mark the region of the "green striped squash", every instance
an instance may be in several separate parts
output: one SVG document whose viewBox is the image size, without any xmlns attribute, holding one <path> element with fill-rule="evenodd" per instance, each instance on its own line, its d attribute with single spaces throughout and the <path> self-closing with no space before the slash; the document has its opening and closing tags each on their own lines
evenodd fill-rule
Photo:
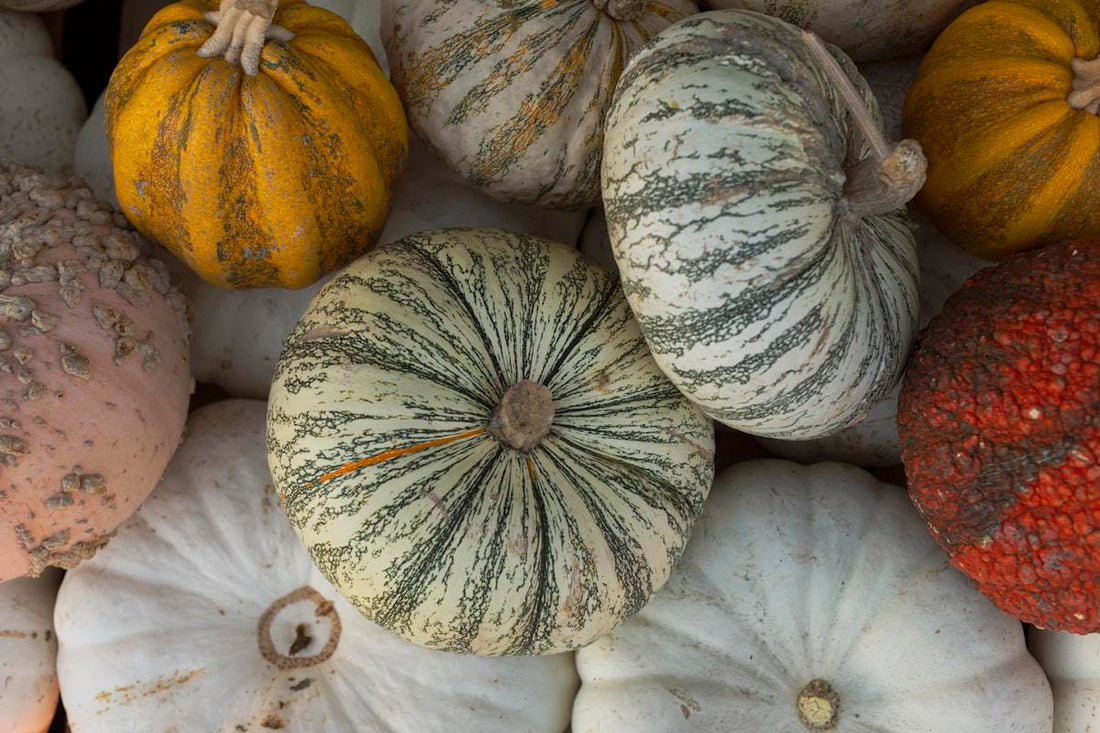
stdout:
<svg viewBox="0 0 1100 733">
<path fill-rule="evenodd" d="M 600 159 L 606 113 L 619 76 L 629 58 L 659 31 L 699 9 L 692 0 L 382 0 L 382 32 L 394 84 L 402 98 L 411 126 L 450 166 L 470 182 L 502 199 L 554 208 L 584 208 L 598 203 L 600 192 Z"/>
<path fill-rule="evenodd" d="M 553 653 L 580 647 L 600 637 L 637 610 L 664 583 L 708 492 L 713 473 L 713 434 L 710 422 L 665 379 L 651 357 L 614 276 L 562 245 L 499 230 L 451 229 L 414 235 L 370 253 L 344 270 L 322 289 L 285 343 L 270 392 L 267 451 L 272 475 L 288 515 L 319 568 L 341 593 L 366 616 L 415 643 L 439 649 L 488 655 Z"/>
<path fill-rule="evenodd" d="M 695 15 L 671 27 L 631 62 L 622 79 L 610 113 L 603 165 L 603 191 L 610 238 L 625 292 L 659 365 L 679 388 L 716 420 L 747 433 L 778 438 L 805 439 L 827 435 L 859 420 L 900 379 L 917 318 L 918 267 L 913 234 L 903 205 L 871 212 L 866 190 L 849 187 L 875 158 L 800 31 L 779 19 L 746 11 L 717 11 Z M 874 97 L 852 64 L 839 50 L 830 49 L 838 63 L 882 132 Z"/>
</svg>

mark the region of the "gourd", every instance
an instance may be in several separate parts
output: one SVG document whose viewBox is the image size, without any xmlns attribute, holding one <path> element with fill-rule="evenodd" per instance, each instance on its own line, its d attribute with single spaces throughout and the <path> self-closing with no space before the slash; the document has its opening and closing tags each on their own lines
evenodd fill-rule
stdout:
<svg viewBox="0 0 1100 733">
<path fill-rule="evenodd" d="M 0 160 L 12 160 L 56 174 L 67 175 L 71 172 L 71 162 L 77 134 L 87 115 L 86 104 L 81 90 L 68 70 L 53 58 L 52 46 L 43 22 L 34 14 L 15 12 L 0 2 L 0 100 Z"/>
<path fill-rule="evenodd" d="M 5 246 L 0 252 L 0 461 L 5 475 L 0 498 L 0 580 L 39 573 L 47 566 L 71 567 L 107 542 L 111 532 L 137 508 L 159 479 L 181 435 L 193 384 L 188 366 L 187 299 L 172 286 L 165 264 L 142 255 L 139 241 L 122 216 L 84 187 L 12 164 L 0 163 L 0 229 L 4 230 Z"/>
<path fill-rule="evenodd" d="M 1030 628 L 1028 635 L 1029 647 L 1042 666 L 1051 686 L 1054 698 L 1054 733 L 1097 733 L 1100 728 L 1100 634 L 1081 635 Z"/>
<path fill-rule="evenodd" d="M 46 733 L 55 714 L 58 698 L 58 683 L 55 663 L 57 644 L 53 629 L 53 608 L 61 573 L 49 571 L 39 578 L 20 578 L 0 583 L 0 676 L 5 682 L 0 688 L 0 729 L 20 733 Z"/>
<path fill-rule="evenodd" d="M 121 208 L 114 189 L 113 167 L 106 136 L 104 110 L 106 89 L 97 99 L 87 120 L 78 133 L 74 153 L 72 168 L 75 175 L 83 178 L 88 186 L 99 199 L 109 202 L 117 209 Z"/>
<path fill-rule="evenodd" d="M 611 634 L 576 654 L 582 685 L 574 704 L 573 730 L 589 733 L 711 731 L 882 733 L 965 731 L 969 733 L 1050 733 L 1052 694 L 1039 666 L 1026 650 L 1021 625 L 1000 613 L 947 564 L 899 488 L 881 483 L 856 467 L 832 463 L 804 467 L 784 461 L 762 460 L 738 464 L 720 475 L 689 543 L 667 584 L 646 607 Z"/>
<path fill-rule="evenodd" d="M 819 34 L 824 40 L 837 45 L 855 61 L 860 62 L 899 58 L 924 51 L 940 31 L 964 9 L 973 5 L 980 0 L 879 0 L 869 2 L 865 0 L 703 0 L 713 9 L 745 9 L 770 14 Z"/>
<path fill-rule="evenodd" d="M 899 383 L 868 412 L 867 416 L 858 423 L 830 436 L 808 441 L 795 441 L 761 438 L 761 442 L 773 455 L 805 463 L 827 460 L 836 460 L 874 468 L 901 465 L 901 455 L 897 427 L 897 401 L 900 388 Z M 923 328 L 938 313 L 949 296 L 968 278 L 987 264 L 949 241 L 914 207 L 910 207 L 910 215 L 917 228 L 915 233 L 920 272 L 920 301 L 918 329 Z M 916 76 L 921 58 L 912 58 L 861 65 L 860 70 L 878 101 L 887 137 L 893 139 L 900 138 L 902 111 L 907 93 Z"/>
<path fill-rule="evenodd" d="M 578 648 L 601 636 L 638 609 L 664 583 L 708 491 L 713 474 L 713 434 L 710 422 L 668 383 L 653 362 L 613 275 L 562 245 L 499 230 L 451 229 L 412 235 L 359 259 L 323 287 L 286 341 L 270 392 L 267 450 L 274 483 L 299 536 L 326 577 L 365 615 L 410 641 L 433 648 L 482 654 L 545 654 Z"/>
<path fill-rule="evenodd" d="M 1100 47 L 1100 7 L 1090 1 L 996 0 L 968 10 L 941 34 L 924 60 L 905 106 L 905 134 L 918 140 L 929 156 L 928 180 L 916 201 L 943 233 L 979 257 L 996 260 L 1014 252 L 1081 237 L 1094 237 L 1100 224 L 1096 173 L 1093 163 L 1100 151 L 1100 61 L 1095 60 Z"/>
<path fill-rule="evenodd" d="M 600 160 L 607 109 L 620 74 L 628 59 L 662 29 L 699 9 L 693 0 L 582 0 L 494 2 L 463 0 L 441 4 L 435 0 L 382 0 L 382 33 L 394 83 L 405 105 L 412 128 L 461 176 L 500 199 L 560 209 L 589 208 L 600 200 Z"/>
<path fill-rule="evenodd" d="M 966 281 L 923 334 L 907 370 L 899 399 L 898 426 L 910 494 L 937 541 L 951 555 L 952 565 L 972 578 L 979 589 L 1008 614 L 1044 628 L 1082 633 L 1100 632 L 1100 560 L 1095 551 L 1100 502 L 1096 489 L 1100 480 L 1100 365 L 1100 241 L 1061 243 L 1018 254 Z"/>
<path fill-rule="evenodd" d="M 339 15 L 347 21 L 355 32 L 369 44 L 380 68 L 384 73 L 388 73 L 389 67 L 381 37 L 381 29 L 380 0 L 312 0 L 311 4 L 327 9 Z"/>
<path fill-rule="evenodd" d="M 431 652 L 400 640 L 366 620 L 332 589 L 297 541 L 271 487 L 263 445 L 265 409 L 261 401 L 227 401 L 204 406 L 190 417 L 188 436 L 173 459 L 160 486 L 103 552 L 66 576 L 57 602 L 58 672 L 70 725 L 83 733 L 126 733 L 142 731 L 368 731 L 414 733 L 447 729 L 507 733 L 559 733 L 568 725 L 570 704 L 577 684 L 571 655 L 534 659 L 483 659 Z"/>
<path fill-rule="evenodd" d="M 305 287 L 371 247 L 380 236 L 407 154 L 406 124 L 400 102 L 366 45 L 339 16 L 296 0 L 282 0 L 273 16 L 278 38 L 265 44 L 259 57 L 244 56 L 261 67 L 251 76 L 235 62 L 198 55 L 217 51 L 216 41 L 232 30 L 224 23 L 215 34 L 210 0 L 185 0 L 160 10 L 113 72 L 105 103 L 106 128 L 114 169 L 115 189 L 124 213 L 142 234 L 166 246 L 208 282 L 223 287 Z"/>
<path fill-rule="evenodd" d="M 625 71 L 610 112 L 603 164 L 603 191 L 610 238 L 626 295 L 658 364 L 679 389 L 717 421 L 750 434 L 787 439 L 824 437 L 860 420 L 899 381 L 917 319 L 917 257 L 904 206 L 923 179 L 923 156 L 910 140 L 892 148 L 884 142 L 874 97 L 847 58 L 781 20 L 745 11 L 717 11 L 696 15 L 663 32 Z"/>
</svg>

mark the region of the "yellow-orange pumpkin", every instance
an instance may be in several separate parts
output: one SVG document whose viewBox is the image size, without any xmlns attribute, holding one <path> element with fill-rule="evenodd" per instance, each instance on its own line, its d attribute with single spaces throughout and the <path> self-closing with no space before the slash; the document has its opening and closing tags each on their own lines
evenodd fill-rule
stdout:
<svg viewBox="0 0 1100 733">
<path fill-rule="evenodd" d="M 138 230 L 168 247 L 206 280 L 222 287 L 304 287 L 370 249 L 383 229 L 396 183 L 404 170 L 408 147 L 406 119 L 398 97 L 368 47 L 338 15 L 297 0 L 280 0 L 273 22 L 293 34 L 292 40 L 265 43 L 256 76 L 245 75 L 240 65 L 217 58 L 200 58 L 196 52 L 215 30 L 203 15 L 218 8 L 212 0 L 185 0 L 161 9 L 113 72 L 106 99 L 106 126 L 114 166 L 115 188 L 122 209 Z"/>
<path fill-rule="evenodd" d="M 1100 231 L 1100 120 L 1096 113 L 1100 96 L 1100 61 L 1091 63 L 1100 51 L 1100 0 L 991 0 L 964 13 L 940 35 L 922 65 L 905 107 L 905 135 L 919 141 L 929 161 L 927 182 L 916 202 L 943 232 L 978 256 L 993 260 L 1024 249 L 1067 239 L 1096 236 Z"/>
</svg>

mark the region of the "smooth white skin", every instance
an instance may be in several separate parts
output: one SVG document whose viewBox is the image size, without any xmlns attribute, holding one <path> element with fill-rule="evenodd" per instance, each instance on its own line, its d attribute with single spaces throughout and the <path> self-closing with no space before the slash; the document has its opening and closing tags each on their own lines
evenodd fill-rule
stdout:
<svg viewBox="0 0 1100 733">
<path fill-rule="evenodd" d="M 1032 627 L 1028 634 L 1029 646 L 1046 673 L 1052 687 L 1054 698 L 1054 733 L 1100 733 L 1100 634 L 1079 635 L 1063 632 L 1042 630 Z"/>
<path fill-rule="evenodd" d="M 0 583 L 0 681 L 0 730 L 15 733 L 44 733 L 54 716 L 58 699 L 58 683 L 56 671 L 57 640 L 53 633 L 53 618 L 54 602 L 61 576 L 59 571 L 50 568 L 38 578 L 20 578 Z"/>
</svg>

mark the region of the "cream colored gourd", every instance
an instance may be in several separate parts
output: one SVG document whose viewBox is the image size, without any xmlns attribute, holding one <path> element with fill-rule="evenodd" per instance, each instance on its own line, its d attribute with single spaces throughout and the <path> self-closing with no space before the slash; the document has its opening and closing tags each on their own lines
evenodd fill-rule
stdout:
<svg viewBox="0 0 1100 733">
<path fill-rule="evenodd" d="M 51 174 L 67 175 L 72 172 L 71 163 L 78 132 L 87 115 L 87 108 L 81 91 L 71 73 L 54 58 L 51 43 L 43 22 L 36 15 L 7 9 L 0 1 L 0 125 L 0 160 L 9 160 L 42 169 Z"/>
<path fill-rule="evenodd" d="M 571 656 L 491 660 L 431 652 L 407 643 L 367 621 L 330 587 L 297 541 L 272 489 L 263 446 L 265 406 L 259 401 L 228 401 L 206 406 L 192 415 L 188 434 L 156 491 L 99 556 L 68 574 L 59 595 L 56 616 L 60 649 L 57 667 L 71 728 L 82 733 L 143 733 L 170 730 L 199 733 L 277 730 L 290 733 L 477 731 L 503 733 L 559 733 L 566 727 L 577 681 Z"/>
<path fill-rule="evenodd" d="M 786 461 L 760 460 L 738 464 L 720 475 L 682 558 L 665 587 L 638 614 L 602 640 L 576 653 L 582 686 L 574 705 L 573 730 L 588 733 L 669 733 L 702 732 L 802 733 L 831 730 L 837 733 L 1050 733 L 1052 694 L 1040 668 L 1025 648 L 1022 625 L 999 611 L 948 565 L 948 557 L 935 545 L 902 489 L 882 484 L 861 469 L 836 463 L 803 467 Z"/>
<path fill-rule="evenodd" d="M 1030 649 L 1042 666 L 1050 682 L 1054 698 L 1054 733 L 1100 733 L 1100 634 L 1079 635 L 1067 632 L 1049 631 L 1030 627 L 1028 635 Z"/>
<path fill-rule="evenodd" d="M 105 90 L 96 101 L 88 118 L 78 133 L 75 146 L 72 166 L 74 175 L 82 177 L 98 198 L 109 202 L 117 209 L 121 208 L 115 192 L 113 169 L 105 131 L 104 104 Z"/>
<path fill-rule="evenodd" d="M 45 733 L 55 713 L 58 697 L 58 684 L 56 672 L 56 658 L 57 644 L 53 629 L 53 609 L 60 577 L 60 571 L 50 570 L 38 578 L 20 578 L 0 583 L 0 681 L 0 731 L 15 733 Z"/>
<path fill-rule="evenodd" d="M 839 46 L 857 62 L 905 57 L 923 51 L 950 21 L 979 0 L 703 0 L 713 9 L 746 9 L 771 14 L 819 34 L 824 39 Z"/>
</svg>

